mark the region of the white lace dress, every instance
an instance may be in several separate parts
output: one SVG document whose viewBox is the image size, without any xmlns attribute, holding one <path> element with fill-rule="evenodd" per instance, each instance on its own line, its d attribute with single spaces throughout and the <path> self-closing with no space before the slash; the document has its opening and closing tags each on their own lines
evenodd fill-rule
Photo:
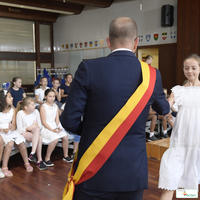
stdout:
<svg viewBox="0 0 200 200">
<path fill-rule="evenodd" d="M 178 188 L 194 189 L 198 189 L 198 184 L 200 184 L 200 86 L 194 86 L 188 87 L 180 86 L 176 86 L 171 89 L 175 96 L 175 101 L 178 107 L 178 111 L 172 132 L 169 149 L 165 152 L 162 158 L 160 167 L 159 188 L 170 190 L 175 190 Z"/>
<path fill-rule="evenodd" d="M 51 143 L 53 140 L 61 138 L 66 136 L 66 135 L 70 136 L 69 135 L 63 128 L 60 123 L 57 127 L 56 122 L 56 120 L 55 122 L 58 106 L 54 103 L 52 107 L 47 105 L 45 102 L 42 106 L 46 107 L 45 108 L 46 116 L 46 123 L 53 129 L 60 127 L 62 130 L 58 133 L 53 132 L 47 129 L 43 126 L 42 127 L 41 133 L 42 139 L 44 143 Z"/>
<path fill-rule="evenodd" d="M 18 145 L 23 142 L 25 142 L 25 138 L 17 131 L 16 130 L 14 131 L 10 131 L 6 134 L 2 132 L 1 132 L 0 136 L 1 135 L 3 139 L 5 145 L 12 140 L 13 141 Z M 11 123 L 13 117 L 13 113 L 14 111 L 12 107 L 8 113 L 4 113 L 0 112 L 0 129 L 7 129 L 9 127 L 9 123 Z"/>
<path fill-rule="evenodd" d="M 17 123 L 17 130 L 20 134 L 24 134 L 26 132 L 26 128 L 27 128 L 32 125 L 34 121 L 38 123 L 38 125 L 40 128 L 41 130 L 41 123 L 39 111 L 36 108 L 33 113 L 27 115 L 23 110 L 20 110 L 17 114 L 17 118 L 16 116 L 17 120 L 16 119 Z"/>
</svg>

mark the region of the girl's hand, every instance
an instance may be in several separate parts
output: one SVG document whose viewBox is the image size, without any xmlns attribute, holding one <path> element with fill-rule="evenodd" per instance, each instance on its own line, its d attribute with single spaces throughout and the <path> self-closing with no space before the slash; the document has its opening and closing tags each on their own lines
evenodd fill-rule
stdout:
<svg viewBox="0 0 200 200">
<path fill-rule="evenodd" d="M 7 134 L 10 130 L 8 127 L 7 129 L 3 129 L 3 133 Z"/>
<path fill-rule="evenodd" d="M 27 131 L 31 132 L 34 128 L 38 126 L 38 122 L 34 120 L 32 125 L 26 128 Z"/>
<path fill-rule="evenodd" d="M 173 120 L 173 115 L 172 117 L 171 113 L 167 113 L 169 114 L 165 115 L 168 121 L 169 120 Z"/>
<path fill-rule="evenodd" d="M 53 129 L 53 132 L 58 133 L 61 131 L 61 128 L 59 127 L 55 129 Z"/>
<path fill-rule="evenodd" d="M 10 122 L 9 125 L 8 129 L 14 131 L 14 127 Z"/>
<path fill-rule="evenodd" d="M 33 128 L 38 126 L 38 122 L 35 120 L 34 120 L 32 125 L 33 127 Z"/>
</svg>

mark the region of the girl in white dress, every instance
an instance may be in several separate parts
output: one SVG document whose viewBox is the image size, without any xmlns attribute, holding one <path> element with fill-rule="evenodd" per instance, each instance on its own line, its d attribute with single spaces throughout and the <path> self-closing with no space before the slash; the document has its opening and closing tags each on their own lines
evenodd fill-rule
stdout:
<svg viewBox="0 0 200 200">
<path fill-rule="evenodd" d="M 27 150 L 25 143 L 25 138 L 17 131 L 16 130 L 16 118 L 15 109 L 13 109 L 12 105 L 13 99 L 10 93 L 8 91 L 6 95 L 2 92 L 0 94 L 0 98 L 2 103 L 0 113 L 0 128 L 1 136 L 3 139 L 5 146 L 5 150 L 7 147 L 7 151 L 4 152 L 3 159 L 2 170 L 5 176 L 5 177 L 9 177 L 13 176 L 12 172 L 8 170 L 8 162 L 12 148 L 14 144 L 18 145 L 19 150 L 24 161 L 24 164 L 27 172 L 29 172 L 33 171 L 33 169 L 28 161 Z"/>
<path fill-rule="evenodd" d="M 194 189 L 198 189 L 198 184 L 200 184 L 200 117 L 200 82 L 198 78 L 200 73 L 200 58 L 197 54 L 192 54 L 185 59 L 183 63 L 183 68 L 184 74 L 188 81 L 184 86 L 176 86 L 172 88 L 172 92 L 170 96 L 169 101 L 171 107 L 175 102 L 178 107 L 178 111 L 172 132 L 169 149 L 165 152 L 162 158 L 160 168 L 159 186 L 157 187 L 164 189 L 161 196 L 161 200 L 169 200 L 173 198 L 173 193 L 177 188 Z"/>
<path fill-rule="evenodd" d="M 64 155 L 63 161 L 64 160 L 68 162 L 72 162 L 73 161 L 68 155 L 68 134 L 63 128 L 60 123 L 59 116 L 59 111 L 58 107 L 54 102 L 55 98 L 55 94 L 54 90 L 48 88 L 45 92 L 45 96 L 46 102 L 41 106 L 40 113 L 41 119 L 43 126 L 41 131 L 41 135 L 44 143 L 51 143 L 48 145 L 45 161 L 46 166 L 51 166 L 55 165 L 51 162 L 50 158 L 53 151 L 60 138 L 62 139 L 62 144 Z"/>
<path fill-rule="evenodd" d="M 40 110 L 40 106 L 44 103 L 44 94 L 45 90 L 49 88 L 50 87 L 47 87 L 48 82 L 46 77 L 41 77 L 40 79 L 40 83 L 38 85 L 35 89 L 35 98 L 36 104 L 35 104 L 37 109 Z"/>
<path fill-rule="evenodd" d="M 39 111 L 35 108 L 35 100 L 30 97 L 26 97 L 20 102 L 18 102 L 17 107 L 17 129 L 19 133 L 23 135 L 28 142 L 32 142 L 32 149 L 28 159 L 29 159 L 29 161 L 35 162 L 40 170 L 44 170 L 47 169 L 47 168 L 42 159 L 42 138 L 40 135 L 40 130 L 42 126 L 41 123 Z M 36 155 L 37 152 L 37 157 Z"/>
</svg>

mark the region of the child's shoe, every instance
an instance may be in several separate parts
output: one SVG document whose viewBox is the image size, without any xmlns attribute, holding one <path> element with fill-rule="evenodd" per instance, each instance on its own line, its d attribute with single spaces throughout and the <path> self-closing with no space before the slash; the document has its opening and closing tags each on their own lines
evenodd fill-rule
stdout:
<svg viewBox="0 0 200 200">
<path fill-rule="evenodd" d="M 72 152 L 71 159 L 74 159 L 74 157 L 76 153 L 77 152 L 73 153 Z"/>
<path fill-rule="evenodd" d="M 32 154 L 30 152 L 30 154 L 28 158 L 29 161 L 36 163 L 37 159 L 35 152 L 34 154 Z"/>
<path fill-rule="evenodd" d="M 68 162 L 73 162 L 73 159 L 68 156 L 62 159 Z"/>
<path fill-rule="evenodd" d="M 5 176 L 0 167 L 0 178 L 4 178 Z"/>
<path fill-rule="evenodd" d="M 41 170 L 46 170 L 47 168 L 47 167 L 44 163 L 43 161 L 39 161 L 36 163 L 38 168 Z"/>
<path fill-rule="evenodd" d="M 12 177 L 13 175 L 11 171 L 7 169 L 9 168 L 7 167 L 3 168 L 2 167 L 2 171 L 5 177 Z"/>
<path fill-rule="evenodd" d="M 44 164 L 47 166 L 54 166 L 54 165 L 49 159 L 48 161 L 44 161 Z"/>
<path fill-rule="evenodd" d="M 29 164 L 31 163 L 27 163 L 23 165 L 25 166 L 27 172 L 32 172 L 33 171 L 33 167 Z"/>
<path fill-rule="evenodd" d="M 164 140 L 164 138 L 169 138 L 169 137 L 168 133 L 165 133 L 165 135 L 162 131 L 161 136 Z"/>
</svg>

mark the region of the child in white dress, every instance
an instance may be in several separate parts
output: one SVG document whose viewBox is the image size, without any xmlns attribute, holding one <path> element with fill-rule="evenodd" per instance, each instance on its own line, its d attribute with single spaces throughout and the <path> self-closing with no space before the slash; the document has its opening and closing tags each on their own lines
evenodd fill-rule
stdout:
<svg viewBox="0 0 200 200">
<path fill-rule="evenodd" d="M 62 139 L 62 144 L 64 155 L 63 161 L 64 160 L 68 162 L 72 162 L 73 161 L 68 155 L 68 134 L 63 128 L 60 123 L 59 116 L 59 111 L 58 107 L 54 102 L 55 98 L 55 94 L 54 90 L 48 88 L 45 92 L 45 96 L 46 102 L 41 106 L 40 113 L 41 119 L 43 126 L 41 131 L 41 135 L 44 143 L 51 143 L 48 145 L 45 161 L 46 166 L 51 166 L 55 165 L 51 162 L 50 158 L 53 151 L 60 138 Z"/>
<path fill-rule="evenodd" d="M 24 161 L 24 164 L 27 172 L 29 172 L 33 171 L 33 169 L 28 161 L 27 151 L 25 143 L 25 138 L 17 131 L 16 130 L 16 118 L 15 109 L 13 109 L 12 105 L 13 99 L 10 93 L 8 91 L 6 95 L 2 91 L 0 94 L 0 98 L 2 103 L 0 113 L 0 128 L 1 136 L 3 139 L 5 145 L 6 145 L 5 149 L 7 148 L 8 150 L 4 152 L 3 159 L 2 170 L 5 176 L 5 177 L 9 177 L 13 176 L 12 172 L 8 170 L 8 162 L 12 148 L 14 144 L 14 141 L 18 146 L 19 150 Z"/>
<path fill-rule="evenodd" d="M 35 108 L 35 100 L 30 97 L 26 97 L 20 102 L 18 102 L 17 107 L 17 129 L 19 133 L 23 135 L 28 142 L 32 142 L 32 148 L 31 152 L 29 156 L 29 161 L 35 162 L 40 170 L 44 170 L 47 169 L 47 168 L 42 159 L 42 138 L 40 135 L 41 123 L 39 111 Z M 37 157 L 36 155 L 37 152 Z"/>
<path fill-rule="evenodd" d="M 164 189 L 160 200 L 168 200 L 172 199 L 174 190 L 178 188 L 193 189 L 198 189 L 198 184 L 200 184 L 200 119 L 200 82 L 198 78 L 200 73 L 200 58 L 197 54 L 192 54 L 185 59 L 183 64 L 183 68 L 184 74 L 188 81 L 184 86 L 176 86 L 172 88 L 172 92 L 170 96 L 169 101 L 171 107 L 175 102 L 178 107 L 178 111 L 172 132 L 169 149 L 165 152 L 162 158 L 160 168 L 159 186 L 157 187 Z"/>
<path fill-rule="evenodd" d="M 35 89 L 35 98 L 36 104 L 35 104 L 37 109 L 40 110 L 40 106 L 44 103 L 44 94 L 45 90 L 49 88 L 48 86 L 47 88 L 47 84 L 48 82 L 46 77 L 41 77 L 40 82 L 38 85 Z"/>
</svg>

